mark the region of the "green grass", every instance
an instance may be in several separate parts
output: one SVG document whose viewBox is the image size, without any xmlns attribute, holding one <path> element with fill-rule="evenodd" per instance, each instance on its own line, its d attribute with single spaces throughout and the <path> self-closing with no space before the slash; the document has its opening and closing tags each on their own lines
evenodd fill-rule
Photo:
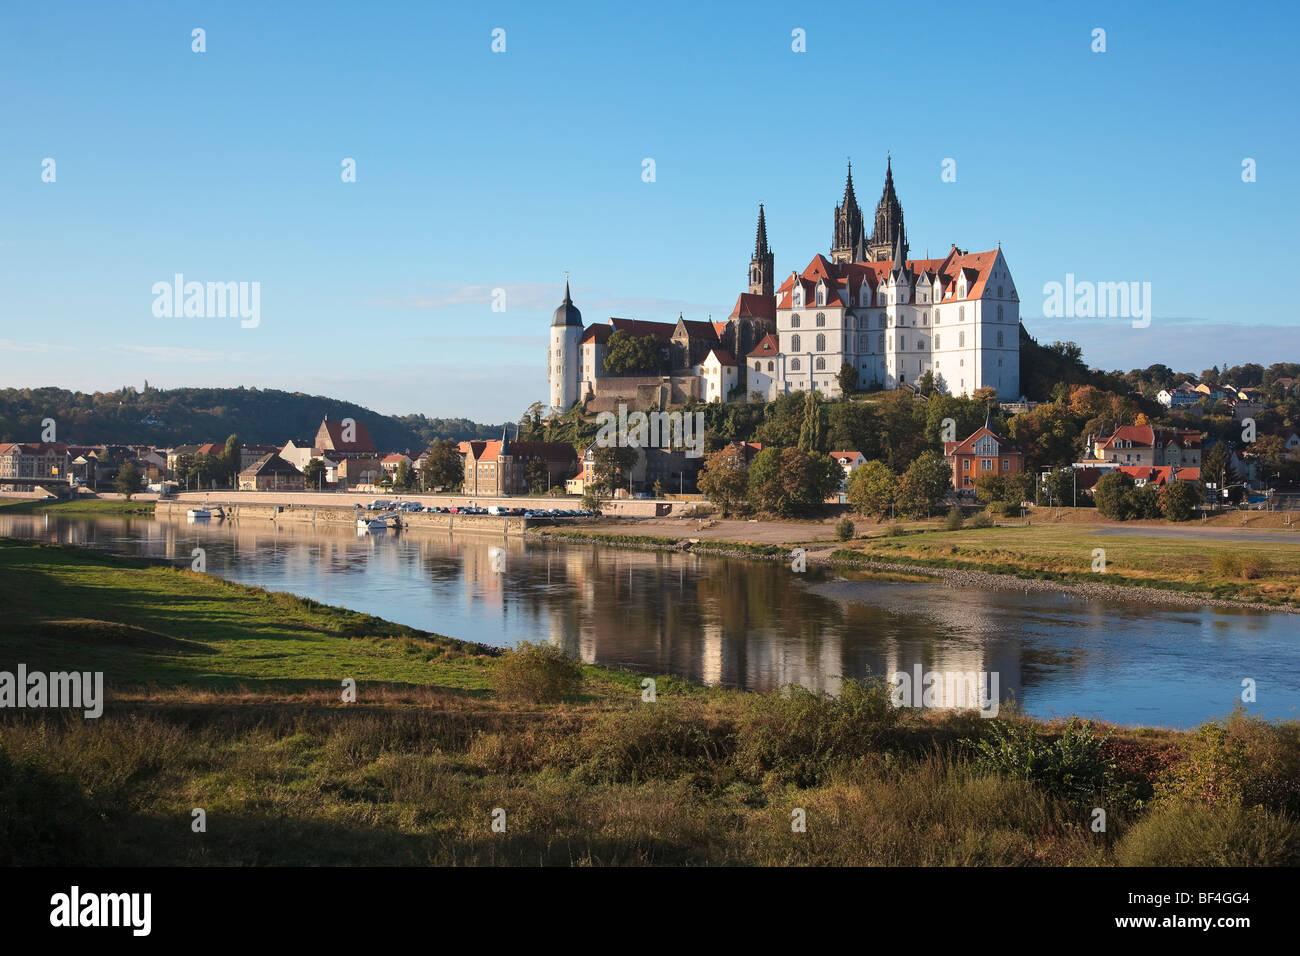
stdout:
<svg viewBox="0 0 1300 956">
<path fill-rule="evenodd" d="M 656 703 L 642 703 L 640 674 L 582 665 L 582 689 L 548 705 L 504 700 L 491 690 L 501 663 L 495 651 L 362 615 L 193 573 L 75 549 L 0 539 L 0 669 L 104 669 L 109 699 L 103 717 L 90 721 L 71 711 L 0 710 L 0 863 L 106 865 L 515 864 L 1103 865 L 1186 861 L 1284 865 L 1300 863 L 1300 724 L 1271 725 L 1236 715 L 1223 729 L 1191 734 L 1163 730 L 1098 728 L 1098 747 L 1067 763 L 1068 775 L 1025 772 L 1018 749 L 989 767 L 971 759 L 982 741 L 1018 739 L 1007 727 L 1031 728 L 1043 752 L 1069 739 L 1064 724 L 1027 721 L 1007 708 L 996 723 L 966 713 L 895 711 L 876 682 L 850 683 L 836 700 L 808 692 L 746 694 L 658 676 Z M 1093 833 L 1088 825 L 1099 797 L 1109 801 L 1107 833 Z M 1214 852 L 1194 855 L 1195 832 L 1214 828 Z M 341 701 L 340 680 L 358 679 L 358 701 Z M 207 833 L 191 831 L 192 809 L 206 811 Z M 491 830 L 495 808 L 506 811 L 506 833 Z M 806 812 L 806 833 L 790 828 L 795 808 Z"/>
<path fill-rule="evenodd" d="M 87 499 L 66 501 L 44 501 L 37 499 L 0 499 L 0 509 L 7 513 L 53 513 L 63 515 L 120 515 L 153 516 L 155 509 L 154 501 L 140 501 Z"/>
</svg>

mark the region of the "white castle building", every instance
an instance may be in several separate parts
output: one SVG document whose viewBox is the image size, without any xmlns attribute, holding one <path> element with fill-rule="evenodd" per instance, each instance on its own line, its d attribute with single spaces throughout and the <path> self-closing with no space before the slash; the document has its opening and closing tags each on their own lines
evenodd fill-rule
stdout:
<svg viewBox="0 0 1300 956">
<path fill-rule="evenodd" d="M 813 389 L 831 398 L 841 395 L 840 372 L 846 364 L 856 371 L 857 388 L 911 388 L 929 371 L 941 392 L 967 397 L 984 386 L 995 389 L 1000 401 L 1019 399 L 1019 298 L 1001 247 L 975 254 L 953 246 L 943 258 L 909 259 L 903 212 L 894 188 L 890 162 L 869 237 L 854 192 L 850 165 L 843 201 L 836 207 L 830 257 L 818 253 L 801 273 L 793 272 L 774 289 L 774 257 L 768 245 L 764 212 L 760 205 L 755 248 L 748 270 L 748 291 L 740 295 L 727 323 L 681 322 L 676 325 L 613 319 L 609 322 L 644 327 L 664 325 L 658 337 L 675 342 L 673 374 L 700 376 L 699 396 L 704 400 L 771 400 L 783 393 Z M 582 371 L 583 347 L 611 329 L 598 325 L 584 331 L 566 287 L 565 302 L 555 311 L 548 364 L 552 406 L 563 409 L 595 393 L 602 373 L 598 367 Z M 714 365 L 736 365 L 735 387 L 719 389 L 711 376 L 705 381 L 705 354 L 712 374 Z"/>
</svg>

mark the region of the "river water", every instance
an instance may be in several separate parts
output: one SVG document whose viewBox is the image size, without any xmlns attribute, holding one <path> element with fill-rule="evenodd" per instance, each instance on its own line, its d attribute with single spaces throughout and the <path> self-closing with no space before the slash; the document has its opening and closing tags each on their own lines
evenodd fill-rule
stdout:
<svg viewBox="0 0 1300 956">
<path fill-rule="evenodd" d="M 1122 723 L 1183 727 L 1228 714 L 1246 679 L 1254 681 L 1257 701 L 1246 709 L 1271 718 L 1300 716 L 1300 617 L 1281 613 L 1083 598 L 1067 594 L 877 581 L 864 574 L 817 570 L 798 575 L 782 564 L 575 544 L 552 544 L 485 534 L 410 532 L 359 536 L 350 528 L 277 527 L 268 520 L 232 522 L 0 515 L 0 535 L 91 547 L 125 555 L 165 558 L 189 567 L 194 548 L 203 548 L 208 572 L 234 581 L 317 599 L 450 636 L 503 647 L 521 640 L 554 642 L 583 661 L 680 675 L 712 684 L 766 691 L 793 683 L 834 693 L 843 677 L 931 672 L 996 675 L 999 700 L 1014 699 L 1034 717 L 1080 714 Z M 935 704 L 955 703 L 939 692 Z"/>
</svg>

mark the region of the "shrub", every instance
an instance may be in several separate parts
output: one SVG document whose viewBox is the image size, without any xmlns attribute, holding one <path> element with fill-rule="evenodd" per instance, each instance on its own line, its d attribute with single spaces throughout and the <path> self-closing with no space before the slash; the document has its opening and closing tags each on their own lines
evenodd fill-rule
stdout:
<svg viewBox="0 0 1300 956">
<path fill-rule="evenodd" d="M 902 536 L 907 533 L 905 527 L 900 523 L 894 523 L 886 527 L 886 535 L 893 537 Z"/>
<path fill-rule="evenodd" d="M 1182 742 L 1182 758 L 1163 774 L 1156 787 L 1157 797 L 1197 802 L 1217 808 L 1232 803 L 1300 813 L 1300 727 L 1293 724 L 1274 724 L 1246 714 L 1238 708 L 1227 720 L 1204 723 Z"/>
<path fill-rule="evenodd" d="M 1272 560 L 1265 555 L 1251 554 L 1243 554 L 1241 558 L 1240 574 L 1244 579 L 1251 580 L 1266 576 L 1272 569 Z"/>
<path fill-rule="evenodd" d="M 1196 509 L 1203 501 L 1203 495 L 1200 484 L 1192 481 L 1176 480 L 1170 482 L 1159 490 L 1159 508 L 1167 520 L 1179 522 L 1190 520 L 1195 514 Z"/>
<path fill-rule="evenodd" d="M 846 517 L 837 522 L 835 530 L 836 538 L 841 541 L 847 541 L 852 537 L 855 531 L 855 525 L 851 518 Z"/>
<path fill-rule="evenodd" d="M 1294 866 L 1300 863 L 1300 826 L 1284 815 L 1260 807 L 1244 808 L 1235 802 L 1218 808 L 1198 804 L 1179 801 L 1155 807 L 1127 831 L 1116 847 L 1116 861 L 1123 866 Z"/>
<path fill-rule="evenodd" d="M 953 506 L 949 511 L 946 517 L 944 527 L 950 531 L 960 530 L 964 524 L 964 514 L 961 508 L 957 506 Z"/>
<path fill-rule="evenodd" d="M 583 674 L 581 665 L 567 657 L 559 648 L 552 645 L 521 642 L 518 646 L 505 654 L 497 661 L 491 672 L 491 683 L 497 695 L 505 699 L 538 703 L 557 702 L 570 695 L 577 693 L 582 684 Z"/>
<path fill-rule="evenodd" d="M 1005 501 L 993 501 L 987 505 L 986 510 L 989 514 L 994 515 L 1008 517 L 1018 517 L 1021 513 L 1021 508 L 1019 502 Z"/>
<path fill-rule="evenodd" d="M 1098 736 L 1092 723 L 1071 719 L 1058 739 L 1050 743 L 1041 738 L 1037 726 L 1022 727 L 1001 720 L 991 723 L 991 736 L 965 742 L 973 751 L 977 770 L 1005 777 L 1029 780 L 1051 794 L 1079 802 L 1103 795 L 1113 798 L 1126 796 L 1119 781 L 1114 761 L 1102 754 L 1110 735 Z"/>
<path fill-rule="evenodd" d="M 1094 487 L 1093 496 L 1097 509 L 1102 516 L 1114 520 L 1124 521 L 1134 517 L 1132 493 L 1135 487 L 1134 479 L 1124 472 L 1112 471 L 1100 477 Z"/>
<path fill-rule="evenodd" d="M 1216 553 L 1212 559 L 1212 565 L 1216 575 L 1225 578 L 1236 578 L 1241 572 L 1241 561 L 1237 554 L 1229 553 Z"/>
<path fill-rule="evenodd" d="M 860 759 L 880 748 L 888 732 L 896 725 L 899 713 L 891 701 L 890 686 L 877 678 L 863 681 L 845 680 L 837 697 L 795 686 L 778 695 L 759 695 L 748 701 L 737 726 L 736 764 L 741 774 L 753 780 L 767 776 L 805 788 L 825 781 L 834 767 Z"/>
<path fill-rule="evenodd" d="M 607 714 L 584 728 L 574 744 L 575 779 L 587 783 L 640 783 L 652 780 L 674 780 L 685 775 L 715 780 L 729 753 L 729 737 L 722 728 L 711 726 L 702 714 L 682 712 L 672 704 L 636 704 L 630 709 Z"/>
<path fill-rule="evenodd" d="M 986 512 L 980 512 L 971 517 L 967 525 L 969 528 L 987 528 L 992 527 L 994 523 L 991 515 Z"/>
</svg>

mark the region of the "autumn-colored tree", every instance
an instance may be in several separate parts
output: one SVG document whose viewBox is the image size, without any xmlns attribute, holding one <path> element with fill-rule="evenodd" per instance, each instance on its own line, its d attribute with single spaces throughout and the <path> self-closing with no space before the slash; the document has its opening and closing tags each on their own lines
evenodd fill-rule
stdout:
<svg viewBox="0 0 1300 956">
<path fill-rule="evenodd" d="M 698 489 L 713 503 L 720 507 L 724 514 L 747 502 L 748 482 L 748 465 L 743 451 L 738 446 L 728 446 L 707 456 L 697 482 Z"/>
<path fill-rule="evenodd" d="M 879 460 L 866 462 L 855 471 L 850 479 L 847 494 L 848 500 L 855 510 L 862 514 L 875 516 L 878 520 L 888 513 L 894 499 L 897 477 L 887 464 Z"/>
</svg>

